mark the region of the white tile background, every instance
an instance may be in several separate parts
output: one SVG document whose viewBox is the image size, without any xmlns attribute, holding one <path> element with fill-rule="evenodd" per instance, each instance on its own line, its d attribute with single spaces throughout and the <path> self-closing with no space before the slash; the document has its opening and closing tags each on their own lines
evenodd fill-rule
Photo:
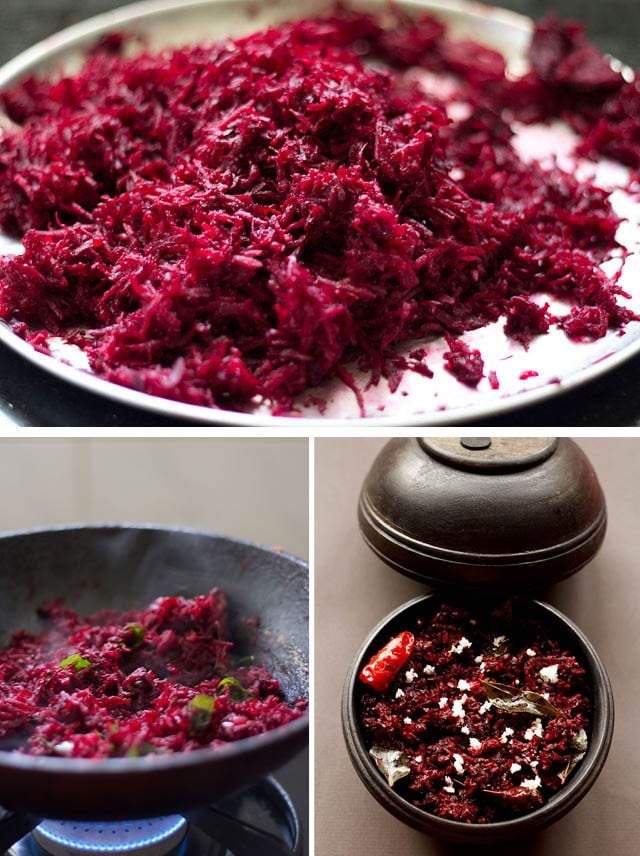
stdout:
<svg viewBox="0 0 640 856">
<path fill-rule="evenodd" d="M 184 525 L 202 528 L 278 547 L 305 559 L 308 555 L 308 446 L 306 438 L 218 438 L 166 439 L 0 438 L 0 531 L 77 522 L 124 522 Z"/>
</svg>

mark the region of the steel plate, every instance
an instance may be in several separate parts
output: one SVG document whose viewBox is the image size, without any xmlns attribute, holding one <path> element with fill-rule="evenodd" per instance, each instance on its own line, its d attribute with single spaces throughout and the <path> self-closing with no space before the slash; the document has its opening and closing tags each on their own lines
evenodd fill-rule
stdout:
<svg viewBox="0 0 640 856">
<path fill-rule="evenodd" d="M 324 414 L 309 406 L 300 406 L 300 416 L 273 417 L 265 407 L 242 413 L 195 406 L 147 395 L 100 379 L 87 370 L 85 356 L 76 349 L 61 347 L 55 357 L 41 354 L 14 334 L 8 324 L 0 321 L 0 340 L 31 362 L 66 381 L 98 395 L 157 414 L 207 424 L 274 427 L 432 425 L 462 424 L 497 416 L 509 410 L 551 398 L 609 371 L 640 351 L 640 323 L 630 323 L 622 335 L 614 330 L 596 342 L 572 343 L 557 328 L 534 341 L 528 351 L 505 337 L 500 322 L 465 335 L 464 340 L 482 351 L 486 372 L 495 371 L 501 386 L 494 390 L 486 377 L 475 390 L 457 382 L 441 365 L 446 346 L 442 340 L 430 341 L 428 363 L 436 375 L 430 380 L 408 371 L 396 393 L 390 394 L 385 381 L 365 394 L 366 416 L 361 419 L 355 396 L 338 381 L 331 381 L 315 391 L 328 401 Z M 125 30 L 143 34 L 152 49 L 247 33 L 271 23 L 308 16 L 333 5 L 325 0 L 276 0 L 262 5 L 248 0 L 150 0 L 103 14 L 67 29 L 31 47 L 0 69 L 0 87 L 12 85 L 27 73 L 46 73 L 62 67 L 71 71 L 79 65 L 83 51 L 109 30 Z M 402 0 L 396 4 L 410 12 L 430 12 L 445 21 L 454 37 L 471 38 L 503 52 L 513 73 L 520 73 L 526 68 L 524 56 L 532 30 L 531 20 L 511 12 L 461 0 Z M 629 221 L 621 227 L 619 237 L 634 253 L 625 266 L 622 282 L 632 296 L 629 305 L 640 310 L 640 206 L 620 191 L 615 197 L 615 209 Z M 558 124 L 550 128 L 526 128 L 517 133 L 518 144 L 533 157 L 557 152 L 567 164 L 573 140 L 567 128 Z M 606 160 L 596 166 L 597 181 L 614 186 L 624 184 L 624 169 Z M 358 8 L 381 9 L 387 4 L 382 0 L 361 0 L 352 4 Z M 0 252 L 15 252 L 19 244 L 0 237 Z M 587 171 L 593 168 L 583 164 L 580 168 Z"/>
</svg>

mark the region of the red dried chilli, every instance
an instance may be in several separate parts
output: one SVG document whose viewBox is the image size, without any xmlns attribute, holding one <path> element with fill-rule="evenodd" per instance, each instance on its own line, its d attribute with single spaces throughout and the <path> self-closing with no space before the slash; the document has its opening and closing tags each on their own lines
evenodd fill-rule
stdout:
<svg viewBox="0 0 640 856">
<path fill-rule="evenodd" d="M 414 636 L 408 632 L 403 632 L 390 640 L 380 651 L 374 655 L 362 670 L 359 676 L 360 681 L 379 692 L 384 692 L 410 656 L 414 646 Z"/>
<path fill-rule="evenodd" d="M 533 71 L 520 81 L 507 80 L 503 58 L 484 46 L 450 40 L 441 24 L 428 16 L 412 20 L 395 11 L 389 28 L 373 15 L 340 10 L 326 17 L 286 24 L 241 39 L 127 58 L 117 55 L 124 38 L 103 40 L 78 74 L 56 80 L 31 78 L 0 95 L 0 102 L 18 127 L 0 140 L 0 225 L 23 240 L 24 254 L 0 263 L 0 317 L 10 319 L 16 332 L 44 351 L 47 335 L 59 335 L 84 349 L 93 372 L 119 384 L 186 403 L 243 410 L 265 401 L 274 414 L 295 412 L 301 393 L 333 376 L 344 380 L 362 401 L 347 362 L 368 373 L 372 384 L 385 377 L 394 391 L 407 368 L 430 377 L 429 348 L 398 354 L 407 342 L 447 334 L 446 369 L 474 388 L 485 375 L 482 356 L 456 339 L 460 334 L 506 317 L 505 334 L 524 345 L 556 324 L 574 339 L 597 338 L 636 317 L 618 301 L 622 289 L 599 266 L 616 248 L 617 221 L 605 192 L 562 171 L 522 162 L 511 143 L 510 119 L 534 121 L 560 115 L 582 136 L 578 152 L 591 158 L 603 154 L 640 167 L 640 91 L 615 73 L 577 27 L 550 20 L 538 26 L 531 49 Z M 416 80 L 416 68 L 454 76 L 456 90 L 447 100 L 426 97 Z M 534 299 L 541 293 L 569 302 L 565 316 L 557 317 Z M 455 99 L 471 106 L 471 116 L 451 122 L 445 108 Z"/>
<path fill-rule="evenodd" d="M 189 599 L 161 596 L 145 610 L 134 610 L 120 615 L 106 611 L 82 620 L 75 612 L 55 604 L 39 611 L 51 624 L 38 637 L 22 630 L 14 634 L 10 646 L 0 652 L 0 740 L 3 748 L 40 755 L 100 758 L 191 751 L 206 746 L 214 747 L 274 729 L 303 715 L 307 703 L 302 699 L 289 703 L 283 698 L 278 681 L 260 664 L 235 662 L 227 627 L 227 601 L 223 592 L 215 589 L 208 594 Z"/>
<path fill-rule="evenodd" d="M 519 815 L 543 804 L 562 787 L 588 749 L 592 707 L 584 665 L 545 627 L 531 618 L 519 616 L 513 621 L 508 608 L 471 610 L 459 605 L 441 604 L 432 615 L 417 619 L 412 630 L 416 640 L 411 654 L 384 691 L 362 690 L 357 703 L 363 735 L 371 757 L 392 788 L 416 806 L 441 817 L 469 823 L 491 823 Z"/>
</svg>

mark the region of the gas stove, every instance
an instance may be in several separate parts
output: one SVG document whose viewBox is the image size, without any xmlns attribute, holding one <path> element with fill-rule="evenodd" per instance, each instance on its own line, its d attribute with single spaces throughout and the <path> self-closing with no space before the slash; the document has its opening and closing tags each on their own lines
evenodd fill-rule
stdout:
<svg viewBox="0 0 640 856">
<path fill-rule="evenodd" d="M 306 853 L 305 834 L 299 814 L 306 820 L 306 807 L 301 804 L 301 796 L 306 792 L 306 781 L 297 796 L 300 812 L 286 790 L 274 777 L 268 777 L 257 782 L 244 791 L 181 815 L 112 822 L 88 822 L 76 820 L 38 820 L 17 814 L 6 813 L 0 820 L 0 846 L 7 856 L 302 856 Z M 305 773 L 306 763 L 301 760 L 292 762 L 294 780 Z"/>
</svg>

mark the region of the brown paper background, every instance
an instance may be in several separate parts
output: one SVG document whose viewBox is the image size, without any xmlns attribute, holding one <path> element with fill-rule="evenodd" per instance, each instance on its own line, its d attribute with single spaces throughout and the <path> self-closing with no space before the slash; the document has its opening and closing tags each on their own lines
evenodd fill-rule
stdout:
<svg viewBox="0 0 640 856">
<path fill-rule="evenodd" d="M 388 569 L 365 545 L 358 531 L 356 508 L 360 485 L 384 439 L 315 439 L 316 474 L 315 589 L 315 830 L 316 856 L 425 856 L 464 853 L 577 856 L 636 856 L 640 851 L 640 439 L 583 439 L 577 440 L 594 464 L 606 496 L 610 519 L 604 545 L 593 562 L 576 575 L 547 591 L 544 596 L 578 624 L 598 650 L 612 681 L 616 707 L 616 725 L 610 756 L 600 777 L 584 800 L 559 822 L 535 836 L 502 847 L 465 848 L 448 845 L 409 829 L 378 805 L 359 780 L 348 759 L 341 732 L 340 697 L 345 673 L 353 655 L 369 630 L 393 608 L 424 592 L 426 588 Z"/>
</svg>

